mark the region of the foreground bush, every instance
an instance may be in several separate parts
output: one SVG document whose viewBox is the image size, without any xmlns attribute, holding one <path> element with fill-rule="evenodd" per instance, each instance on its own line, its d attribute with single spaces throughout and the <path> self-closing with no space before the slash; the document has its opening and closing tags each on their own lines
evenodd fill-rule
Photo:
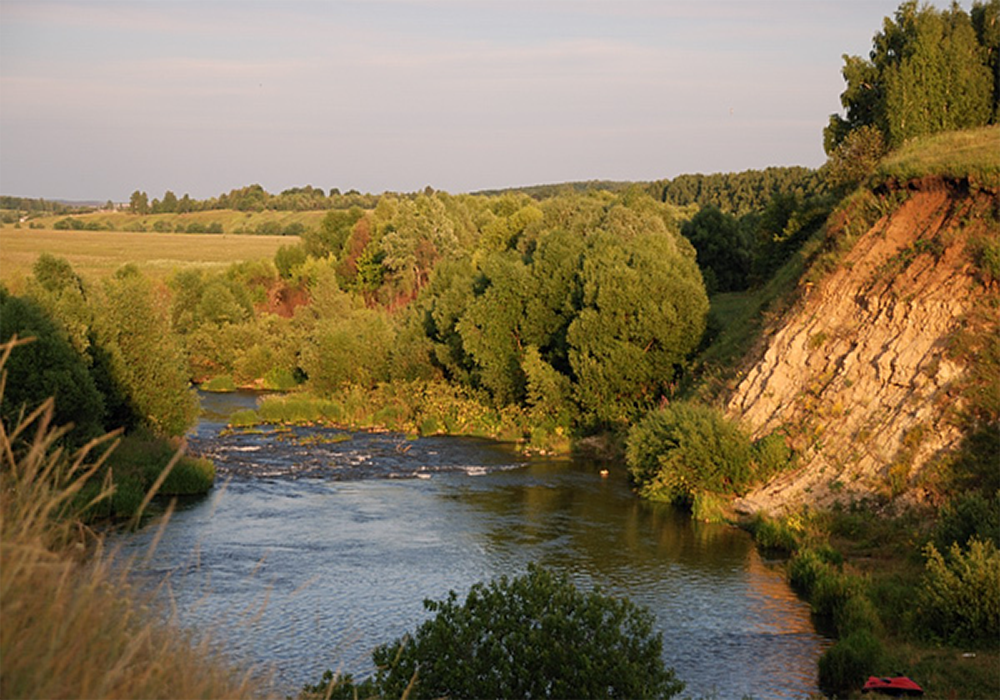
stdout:
<svg viewBox="0 0 1000 700">
<path fill-rule="evenodd" d="M 609 597 L 597 591 L 582 593 L 568 579 L 532 565 L 525 576 L 474 585 L 462 605 L 453 591 L 445 601 L 425 601 L 425 607 L 435 615 L 412 634 L 376 649 L 372 656 L 379 669 L 374 679 L 357 688 L 359 696 L 427 698 L 647 698 L 674 697 L 684 686 L 662 662 L 662 637 L 652 631 L 653 615 L 626 600 Z M 330 672 L 319 685 L 306 687 L 304 696 L 353 697 L 350 678 L 338 680 Z"/>
</svg>

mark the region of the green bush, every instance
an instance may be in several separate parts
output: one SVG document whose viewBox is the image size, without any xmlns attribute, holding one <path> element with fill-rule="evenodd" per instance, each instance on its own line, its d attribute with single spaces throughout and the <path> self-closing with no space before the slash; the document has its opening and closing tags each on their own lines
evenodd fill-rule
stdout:
<svg viewBox="0 0 1000 700">
<path fill-rule="evenodd" d="M 924 578 L 919 597 L 919 606 L 929 630 L 938 637 L 954 643 L 982 640 L 996 640 L 1000 635 L 1000 552 L 993 542 L 972 538 L 966 549 L 953 542 L 946 559 L 933 544 L 928 544 L 924 552 L 927 559 Z"/>
<path fill-rule="evenodd" d="M 784 436 L 779 433 L 769 433 L 754 442 L 752 448 L 752 456 L 755 466 L 755 477 L 761 481 L 766 482 L 772 477 L 786 470 L 793 465 L 794 454 L 787 444 Z"/>
<path fill-rule="evenodd" d="M 632 428 L 627 439 L 626 459 L 631 476 L 638 485 L 643 496 L 655 500 L 691 504 L 696 493 L 703 490 L 736 495 L 744 493 L 752 481 L 751 446 L 749 439 L 738 427 L 712 408 L 692 403 L 675 403 L 649 413 Z"/>
<path fill-rule="evenodd" d="M 859 631 L 865 631 L 880 635 L 883 630 L 881 619 L 877 607 L 867 595 L 852 595 L 842 602 L 836 611 L 834 620 L 836 625 L 837 631 L 840 636 L 846 636 Z"/>
<path fill-rule="evenodd" d="M 129 518 L 136 514 L 147 492 L 146 485 L 139 475 L 131 474 L 126 474 L 120 477 L 115 476 L 113 480 L 114 488 L 111 498 L 111 515 L 118 518 Z"/>
<path fill-rule="evenodd" d="M 298 383 L 292 371 L 284 368 L 273 368 L 266 372 L 263 378 L 263 387 L 268 390 L 275 391 L 288 391 L 296 387 Z"/>
<path fill-rule="evenodd" d="M 245 409 L 233 413 L 229 418 L 228 423 L 230 426 L 243 427 L 255 426 L 262 422 L 262 419 L 258 412 L 252 409 Z"/>
<path fill-rule="evenodd" d="M 221 375 L 212 378 L 199 386 L 203 391 L 223 393 L 234 392 L 237 388 L 232 377 L 228 375 Z"/>
<path fill-rule="evenodd" d="M 933 542 L 938 551 L 948 551 L 954 542 L 964 547 L 973 536 L 984 541 L 989 540 L 1000 548 L 1000 492 L 992 498 L 988 498 L 976 492 L 972 492 L 957 497 L 941 508 L 939 512 L 939 520 L 934 529 Z"/>
<path fill-rule="evenodd" d="M 819 552 L 811 548 L 807 548 L 799 551 L 790 561 L 788 571 L 789 582 L 803 597 L 810 598 L 820 578 L 830 575 L 832 571 L 830 563 L 826 561 Z"/>
<path fill-rule="evenodd" d="M 684 684 L 662 663 L 662 636 L 653 632 L 653 615 L 627 600 L 610 597 L 596 590 L 588 593 L 579 591 L 567 578 L 532 565 L 524 576 L 473 585 L 463 605 L 452 591 L 445 601 L 425 601 L 425 608 L 434 615 L 413 633 L 376 649 L 372 655 L 378 669 L 371 690 L 381 697 L 440 698 L 650 698 L 671 697 L 682 691 Z M 326 690 L 320 686 L 311 686 L 311 690 Z"/>
<path fill-rule="evenodd" d="M 691 506 L 691 510 L 692 518 L 699 521 L 714 523 L 723 523 L 727 521 L 726 505 L 726 501 L 718 496 L 709 492 L 699 491 L 694 495 Z"/>
<path fill-rule="evenodd" d="M 755 542 L 762 548 L 766 550 L 774 550 L 794 553 L 799 547 L 798 537 L 793 529 L 785 521 L 773 519 L 757 514 L 749 524 L 749 528 L 754 537 Z"/>
<path fill-rule="evenodd" d="M 165 480 L 158 492 L 161 495 L 169 496 L 176 495 L 192 495 L 206 493 L 213 486 L 215 475 L 215 464 L 209 460 L 202 458 L 182 457 L 175 465 Z"/>
<path fill-rule="evenodd" d="M 824 692 L 839 696 L 845 696 L 860 689 L 869 675 L 881 675 L 886 661 L 886 655 L 881 643 L 870 631 L 858 631 L 840 640 L 819 658 L 819 685 Z"/>
</svg>

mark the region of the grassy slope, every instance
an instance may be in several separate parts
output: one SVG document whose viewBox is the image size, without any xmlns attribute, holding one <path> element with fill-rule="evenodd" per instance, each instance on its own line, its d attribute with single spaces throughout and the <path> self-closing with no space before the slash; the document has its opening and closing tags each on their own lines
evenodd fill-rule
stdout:
<svg viewBox="0 0 1000 700">
<path fill-rule="evenodd" d="M 165 278 L 178 269 L 191 266 L 223 268 L 233 262 L 273 257 L 280 246 L 297 243 L 298 237 L 270 236 L 240 236 L 201 234 L 136 233 L 112 231 L 60 231 L 5 227 L 0 230 L 0 281 L 15 290 L 30 273 L 33 263 L 41 253 L 47 252 L 68 260 L 80 275 L 94 279 L 109 275 L 124 264 L 135 263 L 147 274 L 155 278 Z"/>
<path fill-rule="evenodd" d="M 880 164 L 873 178 L 875 182 L 882 182 L 890 178 L 903 181 L 931 176 L 968 177 L 980 186 L 994 188 L 1000 187 L 1000 124 L 963 131 L 949 132 L 912 140 L 885 158 Z"/>
</svg>

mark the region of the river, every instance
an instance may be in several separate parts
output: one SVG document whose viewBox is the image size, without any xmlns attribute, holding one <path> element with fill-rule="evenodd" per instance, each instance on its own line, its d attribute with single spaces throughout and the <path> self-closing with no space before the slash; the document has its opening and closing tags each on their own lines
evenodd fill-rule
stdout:
<svg viewBox="0 0 1000 700">
<path fill-rule="evenodd" d="M 694 522 L 676 509 L 639 500 L 629 490 L 624 467 L 578 461 L 526 458 L 509 447 L 481 440 L 445 437 L 410 440 L 396 434 L 354 433 L 319 428 L 224 434 L 226 415 L 255 404 L 254 394 L 203 395 L 203 418 L 189 440 L 193 450 L 214 458 L 219 472 L 212 494 L 181 504 L 162 530 L 154 523 L 122 539 L 123 555 L 134 556 L 137 577 L 154 583 L 169 575 L 169 593 L 180 624 L 210 633 L 231 658 L 270 670 L 281 692 L 293 693 L 306 682 L 315 682 L 327 667 L 365 677 L 371 670 L 370 649 L 412 630 L 427 617 L 422 600 L 443 598 L 454 589 L 462 598 L 472 584 L 499 576 L 523 574 L 531 561 L 565 573 L 579 586 L 625 596 L 652 611 L 663 634 L 665 661 L 687 685 L 684 696 L 803 698 L 816 692 L 816 660 L 828 643 L 812 626 L 808 606 L 789 589 L 780 570 L 762 558 L 746 533 L 730 527 Z"/>
</svg>

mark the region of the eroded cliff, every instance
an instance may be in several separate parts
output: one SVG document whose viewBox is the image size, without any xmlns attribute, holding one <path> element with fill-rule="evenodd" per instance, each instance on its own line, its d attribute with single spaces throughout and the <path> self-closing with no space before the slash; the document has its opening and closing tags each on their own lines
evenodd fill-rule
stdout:
<svg viewBox="0 0 1000 700">
<path fill-rule="evenodd" d="M 755 437 L 781 430 L 798 454 L 797 467 L 736 503 L 740 511 L 778 513 L 807 504 L 823 506 L 876 495 L 922 499 L 921 479 L 926 469 L 959 444 L 963 435 L 954 418 L 962 400 L 958 388 L 967 368 L 948 351 L 951 339 L 985 295 L 995 293 L 996 282 L 985 284 L 974 263 L 975 247 L 997 235 L 998 192 L 971 189 L 964 179 L 929 178 L 897 187 L 908 195 L 905 201 L 858 239 L 830 274 L 801 288 L 801 299 L 772 327 L 728 403 L 728 413 L 749 428 Z"/>
</svg>

